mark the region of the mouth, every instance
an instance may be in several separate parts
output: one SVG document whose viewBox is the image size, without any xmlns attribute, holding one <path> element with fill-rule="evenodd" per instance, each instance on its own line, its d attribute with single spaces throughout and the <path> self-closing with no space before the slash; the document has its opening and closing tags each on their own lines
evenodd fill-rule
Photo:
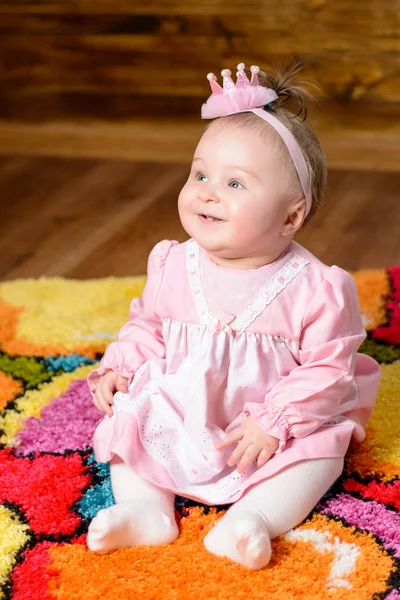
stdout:
<svg viewBox="0 0 400 600">
<path fill-rule="evenodd" d="M 209 215 L 201 214 L 199 215 L 198 215 L 201 221 L 209 223 L 219 223 L 223 222 L 223 220 L 216 217 Z"/>
</svg>

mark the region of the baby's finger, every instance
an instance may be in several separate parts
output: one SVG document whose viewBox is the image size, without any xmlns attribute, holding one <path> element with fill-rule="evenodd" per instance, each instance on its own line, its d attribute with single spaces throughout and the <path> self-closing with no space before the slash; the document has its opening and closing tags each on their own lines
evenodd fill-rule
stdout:
<svg viewBox="0 0 400 600">
<path fill-rule="evenodd" d="M 96 396 L 95 396 L 93 400 L 93 403 L 95 407 L 99 410 L 101 410 L 100 407 L 99 403 Z"/>
<path fill-rule="evenodd" d="M 96 390 L 96 396 L 97 396 L 99 400 L 107 402 L 110 406 L 114 404 L 114 394 L 112 390 L 108 385 L 99 385 L 97 389 Z"/>
<path fill-rule="evenodd" d="M 96 393 L 96 395 L 97 405 L 95 402 L 95 404 L 100 411 L 105 413 L 109 416 L 113 416 L 113 411 L 107 399 L 104 395 L 100 393 Z"/>
<path fill-rule="evenodd" d="M 267 449 L 263 449 L 260 453 L 257 460 L 257 467 L 259 468 L 265 465 L 271 457 L 272 453 L 271 451 Z"/>
<path fill-rule="evenodd" d="M 238 442 L 242 439 L 243 435 L 241 428 L 235 428 L 221 440 L 216 444 L 216 450 L 220 450 L 232 444 L 233 443 Z"/>
<path fill-rule="evenodd" d="M 103 412 L 109 416 L 112 417 L 113 415 L 113 410 L 111 406 L 105 401 L 104 401 L 100 403 L 101 408 L 102 412 Z"/>
<path fill-rule="evenodd" d="M 235 449 L 232 453 L 227 462 L 228 466 L 232 466 L 236 465 L 241 458 L 248 446 L 248 442 L 244 442 L 244 440 L 241 440 L 237 445 Z"/>
<path fill-rule="evenodd" d="M 125 394 L 128 390 L 128 381 L 125 377 L 121 376 L 117 376 L 116 383 L 116 389 L 121 392 Z"/>
<path fill-rule="evenodd" d="M 102 402 L 99 397 L 97 393 L 93 401 L 95 406 L 99 411 L 104 412 L 103 405 L 102 407 Z"/>
<path fill-rule="evenodd" d="M 241 474 L 245 472 L 248 467 L 254 460 L 260 452 L 259 447 L 253 445 L 248 446 L 241 459 L 238 465 L 237 470 Z"/>
</svg>

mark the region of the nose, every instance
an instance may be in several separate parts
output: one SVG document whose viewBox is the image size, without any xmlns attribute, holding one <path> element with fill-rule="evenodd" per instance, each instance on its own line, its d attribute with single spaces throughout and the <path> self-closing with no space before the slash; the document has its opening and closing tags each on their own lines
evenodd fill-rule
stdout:
<svg viewBox="0 0 400 600">
<path fill-rule="evenodd" d="M 205 183 L 207 184 L 203 184 L 199 192 L 198 196 L 201 201 L 206 203 L 211 202 L 219 202 L 218 191 L 215 186 L 209 183 Z"/>
</svg>

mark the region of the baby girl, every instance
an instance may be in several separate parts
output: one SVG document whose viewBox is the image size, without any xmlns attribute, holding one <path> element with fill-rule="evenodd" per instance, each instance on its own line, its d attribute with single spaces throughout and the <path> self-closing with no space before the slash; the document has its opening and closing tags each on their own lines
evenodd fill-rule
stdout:
<svg viewBox="0 0 400 600">
<path fill-rule="evenodd" d="M 89 374 L 89 383 L 96 407 L 106 414 L 95 431 L 95 454 L 99 462 L 110 462 L 111 480 L 116 505 L 100 511 L 89 527 L 88 548 L 102 554 L 124 546 L 169 544 L 179 535 L 173 506 L 176 494 L 210 505 L 233 504 L 204 538 L 206 550 L 252 569 L 262 569 L 271 558 L 271 539 L 300 524 L 343 471 L 343 460 L 352 436 L 359 442 L 365 436 L 364 428 L 373 408 L 380 380 L 379 365 L 371 358 L 356 352 L 365 337 L 354 279 L 339 267 L 325 265 L 293 239 L 297 231 L 314 215 L 322 199 L 326 177 L 325 157 L 313 130 L 299 117 L 310 94 L 295 84 L 296 67 L 277 75 L 265 75 L 261 85 L 258 67 L 251 67 L 251 81 L 240 63 L 235 84 L 228 69 L 223 72 L 223 88 L 212 73 L 208 77 L 213 92 L 201 110 L 204 119 L 212 119 L 196 148 L 189 177 L 178 198 L 180 220 L 190 239 L 184 243 L 164 240 L 157 244 L 149 256 L 147 282 L 141 299 L 132 299 L 129 320 L 121 329 L 117 340 L 109 345 L 98 369 Z M 300 113 L 296 116 L 281 106 L 289 98 L 300 103 Z"/>
</svg>

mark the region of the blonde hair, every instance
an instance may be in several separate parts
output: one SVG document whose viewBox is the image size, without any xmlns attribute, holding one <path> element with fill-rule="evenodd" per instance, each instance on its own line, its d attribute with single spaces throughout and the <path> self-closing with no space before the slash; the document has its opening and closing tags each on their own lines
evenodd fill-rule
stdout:
<svg viewBox="0 0 400 600">
<path fill-rule="evenodd" d="M 273 89 L 279 97 L 273 103 L 272 114 L 286 126 L 294 136 L 303 154 L 309 175 L 312 195 L 312 207 L 304 223 L 308 222 L 322 204 L 327 177 L 327 169 L 325 156 L 318 139 L 311 127 L 305 121 L 307 114 L 307 102 L 317 102 L 317 97 L 297 81 L 296 74 L 305 66 L 297 60 L 293 60 L 285 67 L 272 67 L 268 73 L 260 72 L 259 77 L 260 84 Z M 268 133 L 274 135 L 274 140 L 281 152 L 284 171 L 288 179 L 288 194 L 289 198 L 303 197 L 303 192 L 298 175 L 286 146 L 279 135 L 269 124 L 252 113 L 242 113 L 219 118 L 215 121 L 226 123 L 236 123 L 241 126 L 257 130 L 268 128 Z M 283 106 L 289 102 L 298 106 L 297 114 L 292 113 Z M 212 121 L 207 128 L 216 122 Z"/>
</svg>

